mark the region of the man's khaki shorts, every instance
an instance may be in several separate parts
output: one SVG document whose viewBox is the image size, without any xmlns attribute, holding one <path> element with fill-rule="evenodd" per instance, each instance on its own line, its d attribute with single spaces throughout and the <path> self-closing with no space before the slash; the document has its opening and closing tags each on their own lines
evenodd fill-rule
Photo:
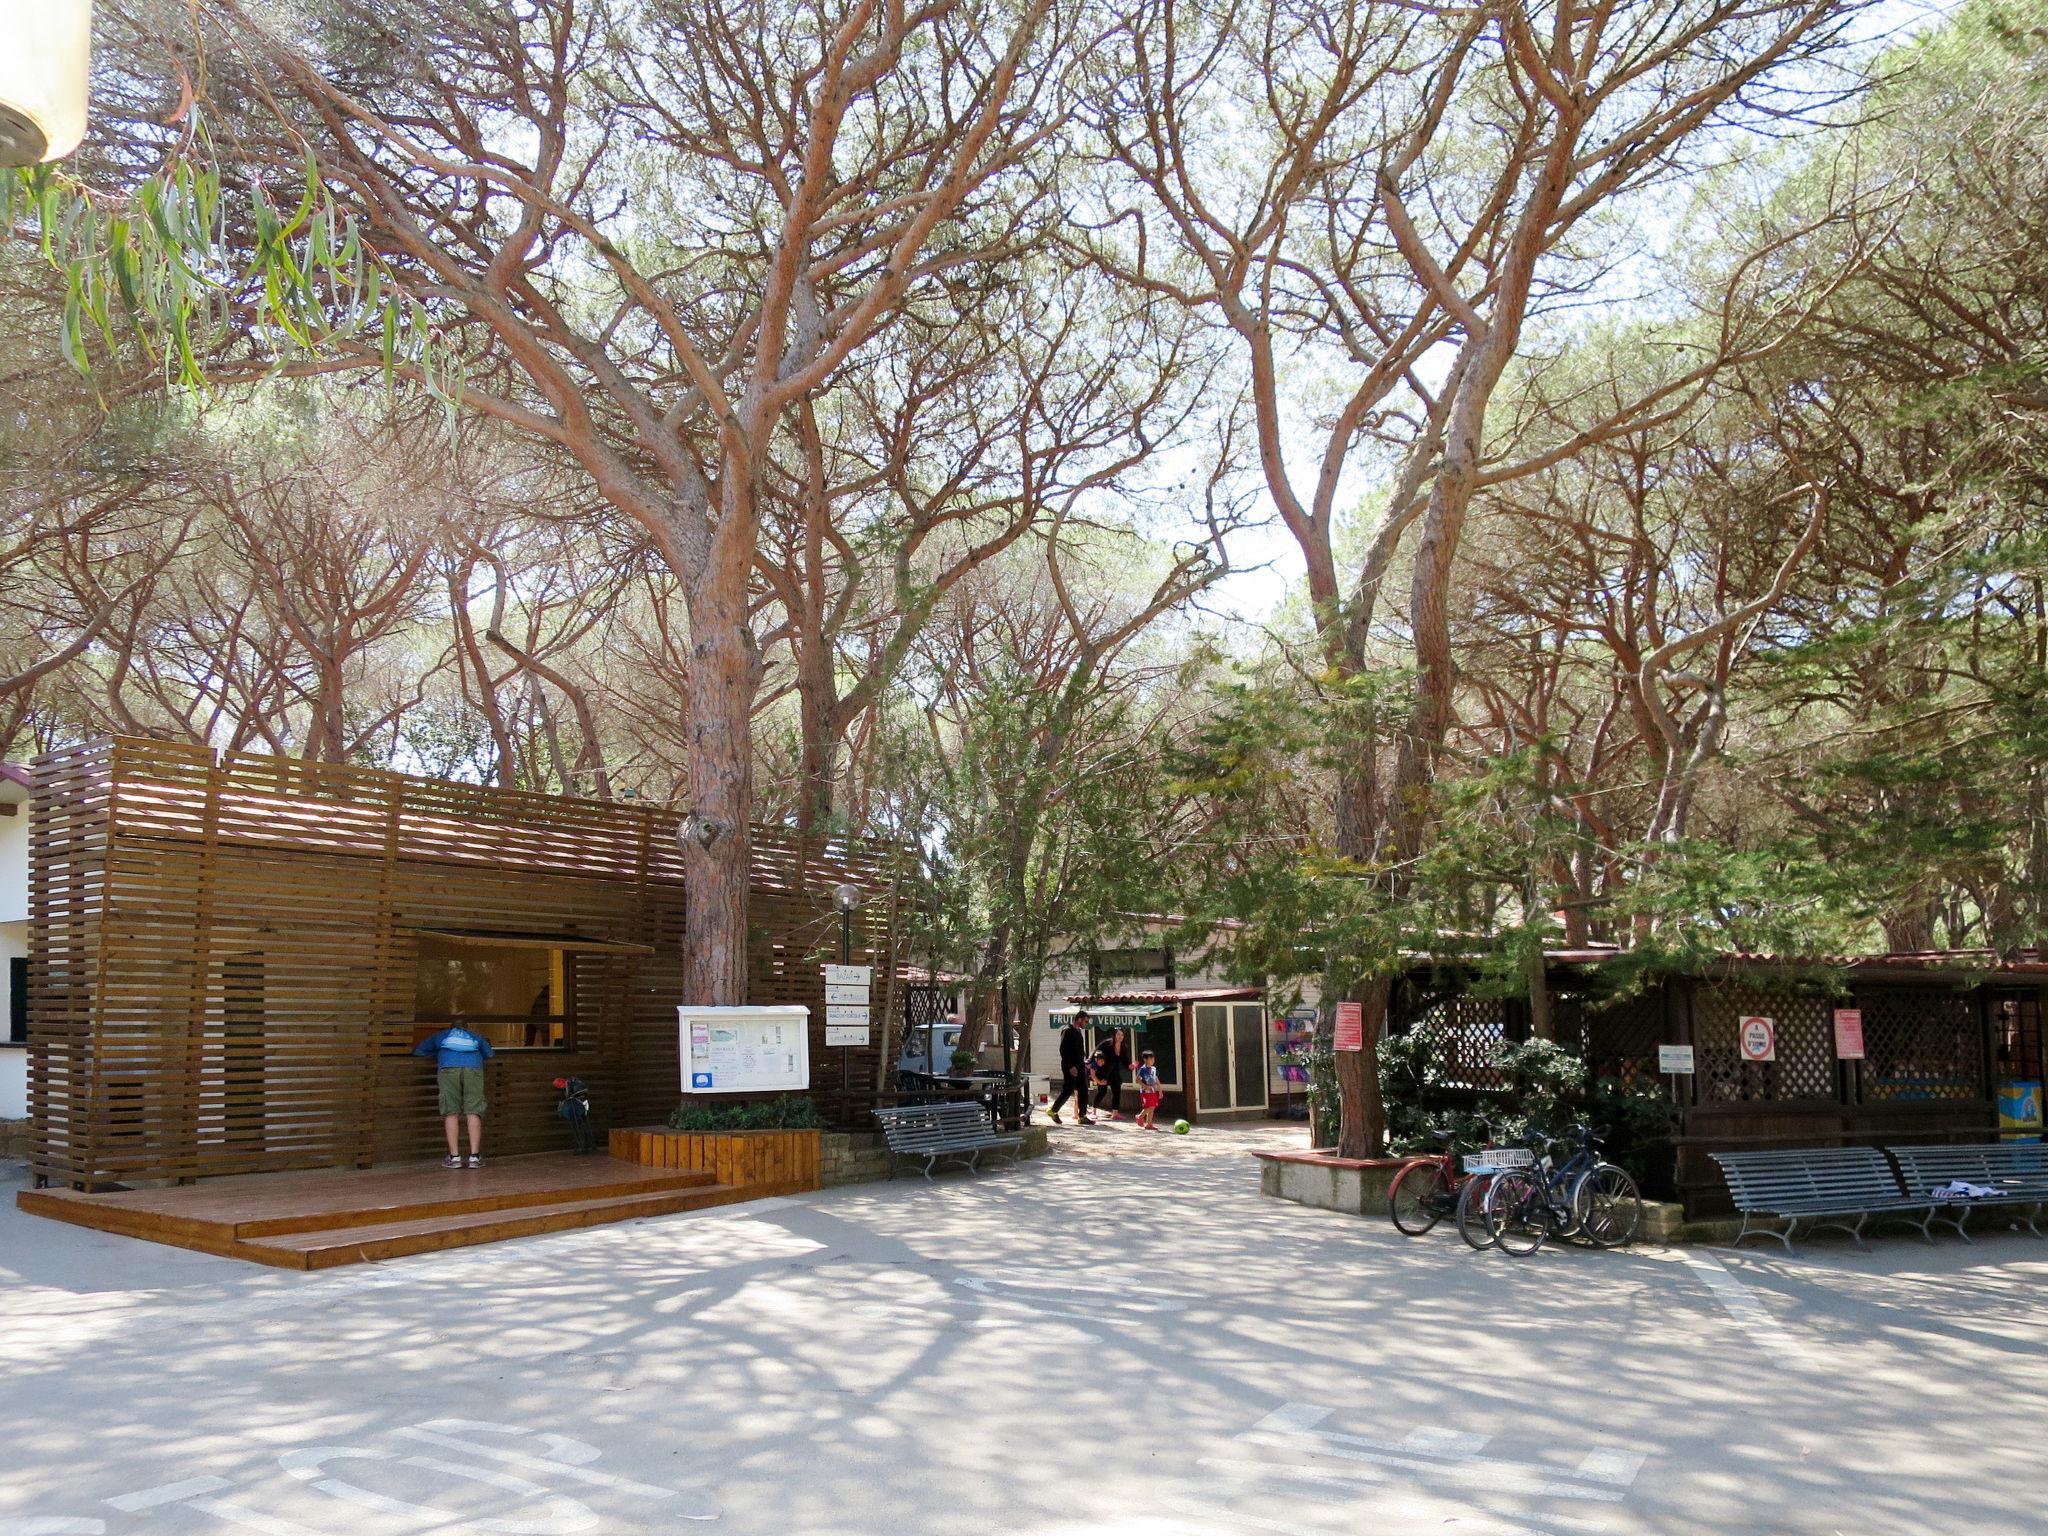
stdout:
<svg viewBox="0 0 2048 1536">
<path fill-rule="evenodd" d="M 483 1115 L 486 1110 L 484 1071 L 479 1067 L 449 1067 L 438 1070 L 439 1111 L 443 1116 L 460 1115 Z"/>
</svg>

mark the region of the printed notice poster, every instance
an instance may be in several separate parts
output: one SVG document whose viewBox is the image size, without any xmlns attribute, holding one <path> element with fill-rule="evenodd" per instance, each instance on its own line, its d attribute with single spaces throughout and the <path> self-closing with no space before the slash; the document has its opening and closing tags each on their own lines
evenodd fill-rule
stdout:
<svg viewBox="0 0 2048 1536">
<path fill-rule="evenodd" d="M 1695 1070 L 1694 1049 L 1691 1045 L 1675 1045 L 1663 1044 L 1658 1047 L 1658 1070 L 1661 1074 L 1672 1075 L 1693 1074 Z"/>
<path fill-rule="evenodd" d="M 1334 1049 L 1342 1051 L 1363 1051 L 1362 1003 L 1354 1002 L 1340 1002 L 1336 1007 Z"/>
<path fill-rule="evenodd" d="M 1836 1053 L 1838 1060 L 1862 1060 L 1865 1056 L 1862 1011 L 1855 1008 L 1841 1008 L 1833 1011 Z"/>
<path fill-rule="evenodd" d="M 1739 1019 L 1738 1034 L 1741 1057 L 1745 1062 L 1766 1063 L 1775 1061 L 1775 1021 L 1765 1016 L 1748 1016 Z"/>
<path fill-rule="evenodd" d="M 696 1093 L 800 1090 L 809 1087 L 809 1010 L 800 1004 L 745 1007 L 678 1007 L 683 1090 Z"/>
</svg>

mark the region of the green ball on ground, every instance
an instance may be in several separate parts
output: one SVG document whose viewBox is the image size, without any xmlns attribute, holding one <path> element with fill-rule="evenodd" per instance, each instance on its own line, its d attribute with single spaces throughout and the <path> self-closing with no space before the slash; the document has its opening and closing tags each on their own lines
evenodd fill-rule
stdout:
<svg viewBox="0 0 2048 1536">
<path fill-rule="evenodd" d="M 1190 1122 L 1185 1119 L 1178 1119 L 1172 1127 L 1175 1134 L 1184 1135 L 1189 1134 L 1191 1130 Z"/>
</svg>

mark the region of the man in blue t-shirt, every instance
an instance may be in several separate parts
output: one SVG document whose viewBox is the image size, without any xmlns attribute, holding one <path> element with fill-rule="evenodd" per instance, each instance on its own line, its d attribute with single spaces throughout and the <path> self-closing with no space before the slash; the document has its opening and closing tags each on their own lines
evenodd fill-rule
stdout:
<svg viewBox="0 0 2048 1536">
<path fill-rule="evenodd" d="M 484 1165 L 481 1153 L 482 1117 L 487 1109 L 483 1063 L 494 1054 L 491 1044 L 476 1033 L 460 1025 L 451 1025 L 428 1037 L 414 1048 L 413 1055 L 436 1055 L 439 1105 L 444 1122 L 448 1153 L 443 1165 L 450 1168 L 479 1168 Z M 470 1152 L 466 1162 L 459 1151 L 458 1122 L 466 1117 Z"/>
</svg>

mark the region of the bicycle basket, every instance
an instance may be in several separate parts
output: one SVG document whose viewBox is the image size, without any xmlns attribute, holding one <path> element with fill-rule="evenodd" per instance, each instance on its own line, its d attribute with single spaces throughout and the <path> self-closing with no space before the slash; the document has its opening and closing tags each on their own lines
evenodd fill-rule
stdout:
<svg viewBox="0 0 2048 1536">
<path fill-rule="evenodd" d="M 1495 1147 L 1482 1149 L 1478 1152 L 1464 1156 L 1463 1165 L 1465 1173 L 1490 1173 L 1505 1169 L 1531 1166 L 1534 1160 L 1533 1152 L 1529 1148 Z"/>
</svg>

